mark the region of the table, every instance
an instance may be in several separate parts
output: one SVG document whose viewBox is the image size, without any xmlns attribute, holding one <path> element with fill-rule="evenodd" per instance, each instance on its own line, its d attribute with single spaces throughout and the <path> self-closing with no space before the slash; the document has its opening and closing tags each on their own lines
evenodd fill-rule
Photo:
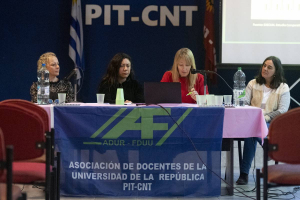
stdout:
<svg viewBox="0 0 300 200">
<path fill-rule="evenodd" d="M 242 107 L 230 108 L 225 108 L 223 134 L 223 138 L 238 138 L 257 137 L 261 137 L 262 139 L 266 137 L 268 133 L 268 129 L 266 125 L 262 111 L 260 108 L 249 106 Z M 46 110 L 51 119 L 51 128 L 54 128 L 54 124 L 53 105 L 39 105 Z M 161 104 L 167 107 L 178 107 L 180 106 L 196 108 L 198 106 L 194 104 Z M 95 103 L 78 103 L 77 106 L 99 106 L 99 104 Z M 116 105 L 103 104 L 100 106 L 107 107 L 116 107 Z M 131 105 L 127 105 L 127 107 L 135 107 L 135 104 Z M 66 104 L 71 106 L 72 104 Z"/>
<path fill-rule="evenodd" d="M 224 126 L 223 123 L 223 119 L 220 118 L 220 113 L 217 115 L 213 115 L 209 116 L 209 112 L 206 112 L 206 116 L 198 117 L 197 114 L 191 118 L 191 119 L 195 118 L 199 119 L 196 121 L 206 121 L 210 118 L 215 120 L 216 116 L 218 120 L 211 121 L 211 124 L 222 124 L 222 128 L 214 132 L 214 137 L 218 138 L 218 133 L 221 134 L 223 129 L 223 138 L 235 138 L 239 137 L 243 138 L 248 137 L 260 137 L 264 138 L 267 134 L 267 129 L 262 113 L 261 109 L 253 107 L 243 107 L 239 108 L 225 108 Z M 182 191 L 178 192 L 178 189 L 172 190 L 166 193 L 161 192 L 170 189 L 170 186 L 166 186 L 160 185 L 160 190 L 156 190 L 156 192 L 152 193 L 148 191 L 141 191 L 136 188 L 131 188 L 130 192 L 124 193 L 116 193 L 106 188 L 104 190 L 100 195 L 105 193 L 109 195 L 116 195 L 125 196 L 129 195 L 140 196 L 188 196 L 212 196 L 221 195 L 218 193 L 213 193 L 210 189 L 214 188 L 214 192 L 220 185 L 220 181 L 212 187 L 208 187 L 202 186 L 195 188 L 190 189 L 192 185 L 198 185 L 196 184 L 190 184 L 190 186 L 186 180 L 181 183 L 177 181 L 177 185 L 183 185 L 183 187 L 188 188 L 186 191 Z M 202 144 L 198 144 L 199 147 L 203 147 L 201 153 L 201 157 L 204 157 L 208 155 L 213 155 L 205 160 L 217 173 L 217 175 L 220 175 L 219 171 L 220 169 L 220 162 L 212 161 L 211 157 L 214 157 L 220 160 L 220 153 L 215 152 L 220 152 L 219 145 L 219 140 L 217 141 L 207 141 L 207 143 L 213 142 L 217 146 L 211 150 L 205 151 L 208 147 Z M 91 154 L 90 155 L 91 149 L 81 151 L 82 155 L 78 155 L 74 153 L 73 158 L 75 158 L 81 161 L 82 157 L 86 157 L 87 160 L 82 163 L 87 163 L 87 161 L 93 159 L 95 157 L 99 157 L 103 158 L 103 154 L 119 147 L 109 148 L 109 146 L 104 150 L 99 150 Z M 186 104 L 182 105 L 163 105 L 173 110 L 179 110 L 181 109 L 186 110 L 190 108 L 194 110 L 198 110 L 197 113 L 203 110 L 209 111 L 210 109 L 216 110 L 220 110 L 220 108 L 199 108 L 193 104 Z M 65 124 L 80 123 L 77 118 L 73 119 L 66 115 L 65 114 L 69 112 L 68 110 L 78 109 L 75 107 L 55 107 L 55 117 L 58 113 L 62 116 L 68 117 L 69 121 Z M 227 155 L 227 163 L 228 167 L 226 168 L 228 177 L 227 181 L 231 184 L 233 184 L 233 151 L 229 151 Z M 191 155 L 192 149 L 180 149 L 185 152 L 184 155 L 177 159 L 181 160 L 185 158 L 195 164 L 199 163 L 199 159 L 197 157 L 195 161 L 195 155 Z M 87 191 L 82 192 L 81 194 L 77 194 L 73 192 L 69 193 L 68 191 L 77 186 L 75 181 L 75 185 L 70 184 L 69 188 L 62 188 L 62 194 L 71 195 L 71 196 L 78 195 L 93 195 L 97 196 L 97 193 L 91 194 Z M 125 153 L 120 153 L 118 150 L 116 155 L 115 153 L 114 160 L 117 157 L 128 159 L 128 154 L 130 158 L 131 157 L 137 157 L 141 160 L 143 156 L 135 155 L 131 153 L 135 150 L 129 148 L 129 150 Z M 153 191 L 153 185 L 147 185 L 147 182 L 133 180 L 138 184 L 138 182 L 145 183 L 146 184 L 134 185 L 130 183 L 124 186 L 125 180 L 120 180 L 125 188 L 129 189 L 131 187 L 144 187 L 144 189 L 148 189 L 151 187 Z M 71 126 L 67 132 L 70 132 L 72 137 L 78 132 L 84 132 L 83 128 L 79 130 Z M 106 111 L 104 110 L 119 109 L 121 108 L 117 106 L 107 105 L 103 105 L 101 113 Z M 60 130 L 61 124 L 55 120 L 56 135 L 58 133 L 58 138 L 62 130 Z M 80 104 L 80 107 L 85 105 L 84 110 L 90 110 L 96 108 L 89 108 L 86 106 L 97 106 L 100 104 Z M 214 127 L 210 126 L 208 130 L 202 133 L 205 135 L 208 135 Z M 149 147 L 145 152 L 141 151 L 141 155 L 144 155 L 148 156 L 147 151 L 149 151 Z M 196 127 L 200 125 L 200 124 L 205 125 L 205 123 L 195 123 L 191 126 Z M 158 154 L 163 154 L 164 152 L 169 150 L 168 148 L 160 150 L 163 152 L 158 152 Z M 205 177 L 213 177 L 209 172 L 205 172 Z M 229 194 L 233 194 L 233 188 L 229 186 Z M 139 174 L 137 169 L 132 169 L 133 174 Z M 89 141 L 87 142 L 93 142 L 89 145 L 94 146 L 98 144 L 93 141 Z M 182 166 L 186 163 L 190 162 L 175 162 Z M 133 105 L 131 106 L 126 106 L 126 108 L 134 109 L 136 107 Z M 52 110 L 53 106 L 46 106 L 45 109 Z M 86 115 L 90 112 L 83 112 L 78 115 Z M 65 149 L 60 147 L 63 156 Z M 176 155 L 170 155 L 170 158 L 176 158 Z M 195 174 L 195 171 L 191 170 L 189 171 L 191 174 Z M 69 140 L 69 136 L 64 138 L 63 140 Z M 130 139 L 137 141 L 136 145 L 139 140 L 135 138 Z M 91 183 L 88 188 L 95 187 Z M 198 139 L 194 136 L 198 134 L 194 134 L 193 139 Z M 56 142 L 60 142 L 61 139 L 57 139 Z M 173 151 L 177 148 L 169 148 Z M 211 164 L 216 162 L 218 166 Z M 184 122 L 190 119 L 188 119 L 183 119 Z M 63 161 L 68 164 L 70 164 L 70 162 Z M 126 170 L 121 170 L 121 174 Z M 179 173 L 183 174 L 183 172 L 179 170 Z M 124 163 L 128 163 L 130 162 L 121 161 Z M 210 181 L 215 182 L 213 178 Z M 86 126 L 84 129 L 89 130 Z M 184 105 L 184 109 L 180 108 Z M 138 163 L 138 161 L 134 161 L 132 162 Z M 189 127 L 185 125 L 184 128 Z M 90 119 L 91 122 L 94 119 Z M 54 126 L 53 122 L 51 126 Z M 173 140 L 171 143 L 175 143 Z M 61 145 L 65 147 L 65 144 Z M 156 157 L 151 159 L 157 159 Z M 117 144 L 112 144 L 112 146 Z M 204 193 L 200 191 L 205 191 Z M 203 141 L 203 137 L 201 140 Z M 145 171 L 146 173 L 150 173 Z M 176 186 L 176 182 L 174 185 Z M 57 120 L 60 121 L 61 119 Z"/>
<path fill-rule="evenodd" d="M 266 137 L 268 133 L 268 129 L 261 109 L 256 107 L 248 106 L 232 108 L 226 108 L 225 111 L 223 131 L 223 138 L 230 138 L 230 151 L 227 151 L 226 156 L 226 181 L 231 185 L 227 185 L 225 192 L 230 195 L 234 195 L 233 189 L 234 181 L 233 177 L 234 173 L 233 167 L 234 163 L 233 138 L 261 137 L 262 139 Z"/>
</svg>

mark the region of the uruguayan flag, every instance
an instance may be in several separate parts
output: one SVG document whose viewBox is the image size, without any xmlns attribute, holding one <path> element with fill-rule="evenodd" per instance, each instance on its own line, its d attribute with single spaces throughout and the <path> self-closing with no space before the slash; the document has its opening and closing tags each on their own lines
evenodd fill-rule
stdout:
<svg viewBox="0 0 300 200">
<path fill-rule="evenodd" d="M 82 23 L 81 4 L 81 0 L 72 0 L 72 9 L 71 14 L 72 20 L 71 18 L 70 33 L 71 38 L 70 36 L 69 54 L 70 58 L 74 61 L 76 70 L 79 71 L 76 69 L 80 68 L 84 71 L 83 58 L 83 27 Z M 80 73 L 77 73 L 77 79 L 81 79 Z"/>
</svg>

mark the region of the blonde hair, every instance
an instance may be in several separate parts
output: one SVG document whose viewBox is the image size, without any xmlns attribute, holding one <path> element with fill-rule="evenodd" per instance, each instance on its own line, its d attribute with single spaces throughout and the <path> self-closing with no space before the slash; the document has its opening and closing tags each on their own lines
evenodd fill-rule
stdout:
<svg viewBox="0 0 300 200">
<path fill-rule="evenodd" d="M 173 64 L 172 69 L 171 68 L 173 82 L 179 82 L 179 75 L 180 77 L 178 70 L 178 64 L 181 59 L 185 59 L 187 65 L 191 65 L 191 69 L 196 69 L 195 61 L 194 56 L 191 50 L 187 48 L 183 48 L 179 50 L 178 50 L 175 55 Z M 187 77 L 188 82 L 187 89 L 190 91 L 194 86 L 197 78 L 197 74 L 193 74 L 189 73 Z"/>
<path fill-rule="evenodd" d="M 51 52 L 47 52 L 43 54 L 42 54 L 37 62 L 37 70 L 40 70 L 42 68 L 42 64 L 46 64 L 47 66 L 47 63 L 50 57 L 54 56 L 55 57 L 57 56 L 53 53 Z"/>
</svg>

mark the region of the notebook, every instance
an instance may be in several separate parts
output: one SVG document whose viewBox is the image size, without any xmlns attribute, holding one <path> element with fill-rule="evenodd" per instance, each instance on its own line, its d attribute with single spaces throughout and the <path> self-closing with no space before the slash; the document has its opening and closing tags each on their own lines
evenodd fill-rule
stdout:
<svg viewBox="0 0 300 200">
<path fill-rule="evenodd" d="M 181 103 L 181 84 L 178 82 L 145 82 L 144 85 L 144 93 L 145 103 L 148 104 L 170 103 Z"/>
</svg>

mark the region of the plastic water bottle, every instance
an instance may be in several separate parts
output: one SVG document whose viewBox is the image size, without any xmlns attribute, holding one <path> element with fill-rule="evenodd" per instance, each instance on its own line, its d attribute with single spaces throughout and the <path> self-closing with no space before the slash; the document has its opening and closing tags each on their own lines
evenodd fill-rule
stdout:
<svg viewBox="0 0 300 200">
<path fill-rule="evenodd" d="M 245 98 L 245 92 L 246 84 L 245 86 L 246 78 L 246 77 L 244 73 L 241 69 L 241 67 L 238 67 L 238 71 L 234 74 L 234 78 L 233 95 L 233 101 L 235 106 L 244 106 Z"/>
<path fill-rule="evenodd" d="M 49 72 L 46 68 L 46 65 L 44 64 L 42 64 L 42 68 L 37 72 L 37 80 L 38 78 L 37 85 L 37 103 L 40 104 L 48 104 L 49 96 Z"/>
</svg>

